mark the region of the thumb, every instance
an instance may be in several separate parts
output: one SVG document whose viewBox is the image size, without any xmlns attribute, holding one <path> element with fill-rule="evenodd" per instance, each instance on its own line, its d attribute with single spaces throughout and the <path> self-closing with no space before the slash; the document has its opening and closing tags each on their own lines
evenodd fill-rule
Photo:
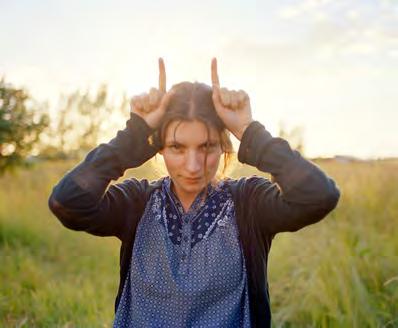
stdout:
<svg viewBox="0 0 398 328">
<path fill-rule="evenodd" d="M 162 110 L 160 111 L 165 111 L 172 97 L 175 93 L 175 90 L 171 90 L 164 94 L 161 100 L 159 107 Z"/>
<path fill-rule="evenodd" d="M 222 106 L 220 99 L 220 87 L 217 85 L 213 85 L 213 89 L 212 98 L 214 105 L 216 108 L 217 109 Z"/>
</svg>

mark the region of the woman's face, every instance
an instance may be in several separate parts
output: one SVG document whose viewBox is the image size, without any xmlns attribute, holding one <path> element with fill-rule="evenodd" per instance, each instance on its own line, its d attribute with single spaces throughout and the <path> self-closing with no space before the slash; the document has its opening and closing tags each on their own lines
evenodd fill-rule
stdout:
<svg viewBox="0 0 398 328">
<path fill-rule="evenodd" d="M 219 135 L 215 127 L 209 126 L 210 135 L 208 137 L 206 126 L 201 122 L 196 120 L 194 121 L 172 121 L 168 126 L 165 133 L 164 148 L 160 152 L 163 156 L 167 170 L 172 180 L 178 196 L 189 197 L 194 197 L 213 179 L 217 171 L 222 152 Z M 206 150 L 206 142 L 209 141 L 209 145 Z M 205 158 L 207 152 L 206 168 L 205 165 Z M 207 180 L 206 182 L 205 169 L 207 172 Z"/>
</svg>

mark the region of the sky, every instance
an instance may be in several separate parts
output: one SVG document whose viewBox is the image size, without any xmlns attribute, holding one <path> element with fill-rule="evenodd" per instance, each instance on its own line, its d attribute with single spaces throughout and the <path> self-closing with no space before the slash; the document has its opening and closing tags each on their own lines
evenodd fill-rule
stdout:
<svg viewBox="0 0 398 328">
<path fill-rule="evenodd" d="M 152 87 L 157 87 L 158 71 L 158 57 L 163 57 L 166 65 L 168 87 L 181 81 L 199 81 L 211 85 L 210 64 L 212 57 L 217 57 L 221 87 L 237 90 L 244 89 L 249 95 L 254 119 L 259 120 L 275 137 L 281 124 L 287 129 L 302 128 L 305 148 L 305 155 L 309 157 L 347 155 L 365 158 L 398 157 L 398 1 L 336 0 L 294 0 L 278 1 L 270 0 L 134 1 L 106 0 L 66 1 L 0 1 L 0 75 L 15 86 L 27 88 L 32 96 L 39 101 L 48 101 L 53 112 L 57 110 L 57 101 L 60 95 L 79 89 L 95 88 L 106 82 L 115 98 L 125 93 L 130 96 L 146 92 Z"/>
</svg>

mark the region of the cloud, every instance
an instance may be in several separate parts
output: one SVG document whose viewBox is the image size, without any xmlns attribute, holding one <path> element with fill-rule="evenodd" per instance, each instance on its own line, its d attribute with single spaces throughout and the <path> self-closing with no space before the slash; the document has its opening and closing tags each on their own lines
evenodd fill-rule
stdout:
<svg viewBox="0 0 398 328">
<path fill-rule="evenodd" d="M 299 25 L 305 25 L 308 31 L 307 38 L 307 42 L 319 50 L 319 53 L 328 56 L 370 56 L 374 55 L 386 57 L 396 58 L 395 54 L 398 49 L 398 4 L 391 1 L 378 1 L 372 2 L 366 1 L 360 2 L 352 0 L 337 0 L 333 1 L 327 0 L 322 1 L 310 0 L 305 0 L 281 7 L 278 12 L 279 18 L 288 24 Z"/>
<path fill-rule="evenodd" d="M 287 5 L 283 6 L 279 11 L 279 17 L 286 19 L 293 19 L 298 18 L 304 15 L 311 15 L 313 18 L 318 19 L 325 17 L 325 12 L 321 9 L 324 8 L 332 1 L 328 0 L 307 0 L 303 1 L 297 2 L 295 4 Z"/>
</svg>

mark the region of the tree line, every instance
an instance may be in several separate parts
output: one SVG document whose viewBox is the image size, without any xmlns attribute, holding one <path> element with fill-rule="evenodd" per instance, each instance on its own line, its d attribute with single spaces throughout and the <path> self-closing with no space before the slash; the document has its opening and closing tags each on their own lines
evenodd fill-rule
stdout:
<svg viewBox="0 0 398 328">
<path fill-rule="evenodd" d="M 84 91 L 78 90 L 60 96 L 56 108 L 51 109 L 47 103 L 41 103 L 35 100 L 26 89 L 16 87 L 9 83 L 8 84 L 3 76 L 0 80 L 0 175 L 19 166 L 26 166 L 38 159 L 58 159 L 77 158 L 96 146 L 100 140 L 109 137 L 109 131 L 115 131 L 121 128 L 120 123 L 127 119 L 129 114 L 128 105 L 128 99 L 124 94 L 119 102 L 111 102 L 107 85 L 102 85 L 95 90 L 88 90 Z"/>
</svg>

